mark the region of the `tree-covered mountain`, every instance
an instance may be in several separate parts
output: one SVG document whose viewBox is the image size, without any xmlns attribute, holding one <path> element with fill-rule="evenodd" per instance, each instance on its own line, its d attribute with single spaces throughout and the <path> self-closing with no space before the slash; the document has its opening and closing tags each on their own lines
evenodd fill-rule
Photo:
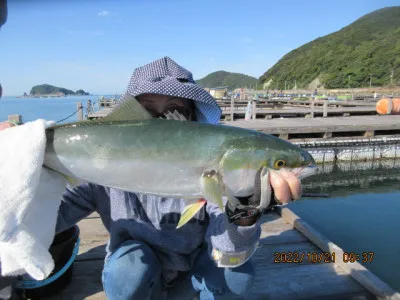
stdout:
<svg viewBox="0 0 400 300">
<path fill-rule="evenodd" d="M 76 95 L 80 95 L 84 96 L 85 95 L 89 95 L 89 93 L 84 91 L 85 90 L 80 89 L 76 91 L 75 94 Z"/>
<path fill-rule="evenodd" d="M 31 88 L 30 95 L 34 96 L 47 95 L 63 94 L 66 95 L 88 95 L 90 94 L 81 89 L 75 92 L 71 90 L 46 84 L 41 84 L 43 85 L 37 85 Z"/>
<path fill-rule="evenodd" d="M 295 82 L 299 88 L 307 88 L 310 84 L 314 87 L 321 86 L 328 88 L 366 87 L 370 85 L 379 86 L 391 84 L 400 84 L 400 6 L 384 8 L 363 16 L 351 24 L 334 33 L 316 39 L 288 53 L 271 68 L 260 77 L 260 83 L 264 83 L 271 88 L 283 89 L 286 81 L 288 87 L 293 87 Z"/>
<path fill-rule="evenodd" d="M 230 89 L 234 89 L 240 87 L 246 87 L 255 86 L 259 81 L 254 77 L 238 73 L 234 73 L 223 71 L 218 71 L 209 74 L 205 77 L 195 81 L 200 85 L 205 88 L 212 88 L 226 86 Z"/>
</svg>

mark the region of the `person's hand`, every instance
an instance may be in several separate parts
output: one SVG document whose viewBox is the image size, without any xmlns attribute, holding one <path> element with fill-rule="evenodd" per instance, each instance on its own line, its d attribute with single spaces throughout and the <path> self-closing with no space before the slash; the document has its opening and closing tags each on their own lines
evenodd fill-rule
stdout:
<svg viewBox="0 0 400 300">
<path fill-rule="evenodd" d="M 287 170 L 282 169 L 278 171 L 269 170 L 269 178 L 270 184 L 274 193 L 274 198 L 276 199 L 271 199 L 271 201 L 276 201 L 282 204 L 288 203 L 292 201 L 298 200 L 301 196 L 302 190 L 300 181 L 294 174 Z M 251 226 L 257 221 L 257 217 L 251 217 L 247 218 L 241 219 L 234 221 L 235 224 L 241 226 Z M 258 198 L 258 205 L 260 201 Z"/>
<path fill-rule="evenodd" d="M 7 121 L 2 121 L 4 122 L 0 122 L 0 131 L 8 128 L 16 126 L 14 123 Z"/>
<path fill-rule="evenodd" d="M 302 189 L 301 188 L 301 183 L 299 179 L 289 171 L 283 169 L 278 172 L 270 170 L 270 183 L 274 192 L 276 200 L 282 203 L 287 203 L 291 201 L 298 200 L 301 196 Z"/>
</svg>

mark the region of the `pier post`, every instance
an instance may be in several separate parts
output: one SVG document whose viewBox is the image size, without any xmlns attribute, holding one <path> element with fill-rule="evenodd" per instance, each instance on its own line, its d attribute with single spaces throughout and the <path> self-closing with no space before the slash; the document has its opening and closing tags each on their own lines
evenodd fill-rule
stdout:
<svg viewBox="0 0 400 300">
<path fill-rule="evenodd" d="M 23 124 L 22 123 L 22 115 L 9 115 L 8 117 L 8 121 L 10 121 L 19 125 Z"/>
<path fill-rule="evenodd" d="M 284 140 L 289 140 L 289 133 L 281 133 L 279 134 L 279 138 L 280 138 Z"/>
<path fill-rule="evenodd" d="M 252 110 L 252 119 L 255 120 L 256 118 L 256 106 L 257 108 L 256 104 L 256 100 L 253 100 L 252 103 L 252 107 L 253 105 Z"/>
<path fill-rule="evenodd" d="M 234 98 L 235 97 L 231 96 L 230 115 L 230 121 L 234 121 Z"/>
<path fill-rule="evenodd" d="M 314 98 L 312 98 L 311 101 L 311 118 L 314 118 Z"/>
<path fill-rule="evenodd" d="M 324 100 L 323 109 L 323 117 L 327 117 L 328 113 L 327 111 L 328 109 L 327 100 Z"/>
<path fill-rule="evenodd" d="M 392 113 L 393 107 L 393 101 L 392 97 L 389 97 L 388 102 L 387 112 L 386 114 L 390 115 Z"/>
<path fill-rule="evenodd" d="M 369 138 L 373 138 L 375 135 L 375 131 L 373 130 L 369 130 L 364 133 L 364 137 Z"/>
<path fill-rule="evenodd" d="M 78 120 L 81 121 L 83 120 L 83 107 L 82 102 L 78 102 L 77 105 Z"/>
</svg>

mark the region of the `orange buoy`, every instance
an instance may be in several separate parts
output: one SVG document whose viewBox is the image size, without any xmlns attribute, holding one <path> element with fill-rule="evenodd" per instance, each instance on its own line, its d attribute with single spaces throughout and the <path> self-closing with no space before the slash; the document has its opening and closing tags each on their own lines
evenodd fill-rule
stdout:
<svg viewBox="0 0 400 300">
<path fill-rule="evenodd" d="M 394 99 L 383 98 L 376 103 L 376 109 L 377 113 L 383 115 L 387 114 L 396 115 L 400 115 L 400 98 L 392 98 Z M 390 105 L 390 101 L 392 102 Z"/>
</svg>

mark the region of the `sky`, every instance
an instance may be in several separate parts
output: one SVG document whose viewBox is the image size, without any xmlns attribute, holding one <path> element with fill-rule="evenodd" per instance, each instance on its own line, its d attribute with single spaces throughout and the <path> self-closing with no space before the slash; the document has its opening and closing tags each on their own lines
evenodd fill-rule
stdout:
<svg viewBox="0 0 400 300">
<path fill-rule="evenodd" d="M 93 94 L 104 95 L 123 93 L 127 87 L 129 79 L 135 68 L 167 55 L 192 73 L 196 80 L 218 70 L 241 73 L 258 78 L 288 52 L 310 41 L 341 29 L 364 15 L 381 8 L 400 5 L 400 0 L 368 0 L 302 1 L 294 0 L 278 1 L 256 0 L 243 1 L 229 0 L 40 0 L 8 0 L 8 21 L 0 30 L 0 81 L 5 96 L 22 95 L 36 85 L 45 83 L 74 90 L 83 89 Z"/>
</svg>

